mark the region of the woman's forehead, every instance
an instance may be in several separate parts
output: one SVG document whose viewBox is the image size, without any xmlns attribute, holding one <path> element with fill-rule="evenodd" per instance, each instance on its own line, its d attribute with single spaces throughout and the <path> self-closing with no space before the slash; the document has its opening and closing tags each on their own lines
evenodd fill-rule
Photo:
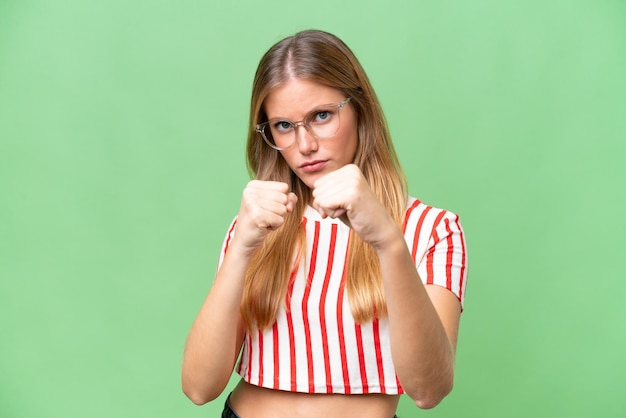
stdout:
<svg viewBox="0 0 626 418">
<path fill-rule="evenodd" d="M 317 107 L 328 104 L 338 103 L 345 99 L 339 90 L 311 80 L 296 78 L 291 79 L 271 90 L 264 101 L 264 108 L 268 118 L 270 119 L 278 117 L 293 119 L 303 118 L 309 112 Z"/>
</svg>

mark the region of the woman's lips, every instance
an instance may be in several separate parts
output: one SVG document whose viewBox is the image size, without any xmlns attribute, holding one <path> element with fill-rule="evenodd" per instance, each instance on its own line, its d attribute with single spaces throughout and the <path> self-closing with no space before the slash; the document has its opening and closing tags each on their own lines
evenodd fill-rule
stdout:
<svg viewBox="0 0 626 418">
<path fill-rule="evenodd" d="M 308 173 L 313 173 L 319 171 L 323 169 L 327 163 L 327 160 L 318 160 L 316 161 L 306 162 L 301 165 L 300 167 L 303 172 Z"/>
</svg>

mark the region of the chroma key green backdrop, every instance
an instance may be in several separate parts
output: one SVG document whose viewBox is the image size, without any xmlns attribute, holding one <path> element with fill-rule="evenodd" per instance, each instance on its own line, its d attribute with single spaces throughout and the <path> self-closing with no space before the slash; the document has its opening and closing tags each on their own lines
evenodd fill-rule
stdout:
<svg viewBox="0 0 626 418">
<path fill-rule="evenodd" d="M 323 29 L 341 36 L 361 60 L 381 100 L 414 197 L 459 213 L 466 231 L 470 263 L 466 305 L 461 324 L 455 390 L 433 411 L 420 411 L 404 396 L 398 413 L 403 417 L 626 417 L 624 396 L 626 339 L 625 199 L 626 161 L 626 2 L 617 0 L 337 1 L 296 2 L 156 1 L 0 0 L 0 416 L 6 418 L 217 417 L 225 397 L 199 408 L 185 398 L 178 382 L 185 335 L 212 281 L 223 236 L 238 207 L 241 191 L 248 179 L 243 157 L 251 79 L 261 54 L 276 41 L 306 27 Z"/>
</svg>

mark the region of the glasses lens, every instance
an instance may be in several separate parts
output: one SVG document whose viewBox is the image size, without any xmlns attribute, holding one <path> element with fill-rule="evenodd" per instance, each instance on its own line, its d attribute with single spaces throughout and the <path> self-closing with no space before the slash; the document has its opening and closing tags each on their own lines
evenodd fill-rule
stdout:
<svg viewBox="0 0 626 418">
<path fill-rule="evenodd" d="M 308 114 L 305 122 L 311 134 L 319 139 L 324 139 L 332 137 L 338 132 L 340 124 L 339 119 L 340 114 L 338 106 L 334 106 L 330 107 L 317 109 Z"/>
<path fill-rule="evenodd" d="M 287 148 L 292 145 L 295 140 L 295 128 L 293 123 L 287 120 L 279 120 L 275 119 L 269 121 L 267 124 L 263 126 L 263 135 L 267 143 L 278 149 L 282 149 Z"/>
</svg>

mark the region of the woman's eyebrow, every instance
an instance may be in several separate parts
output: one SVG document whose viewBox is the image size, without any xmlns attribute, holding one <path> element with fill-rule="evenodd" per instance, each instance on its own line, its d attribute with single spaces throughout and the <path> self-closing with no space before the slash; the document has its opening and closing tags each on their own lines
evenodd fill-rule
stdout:
<svg viewBox="0 0 626 418">
<path fill-rule="evenodd" d="M 317 111 L 322 108 L 333 105 L 333 103 L 323 103 L 325 104 L 320 104 L 313 107 L 305 113 L 305 117 L 312 113 L 313 112 Z M 280 120 L 284 121 L 293 122 L 293 120 L 289 118 L 278 116 L 277 117 L 273 117 L 269 118 L 268 116 L 268 121 L 273 120 Z"/>
</svg>

